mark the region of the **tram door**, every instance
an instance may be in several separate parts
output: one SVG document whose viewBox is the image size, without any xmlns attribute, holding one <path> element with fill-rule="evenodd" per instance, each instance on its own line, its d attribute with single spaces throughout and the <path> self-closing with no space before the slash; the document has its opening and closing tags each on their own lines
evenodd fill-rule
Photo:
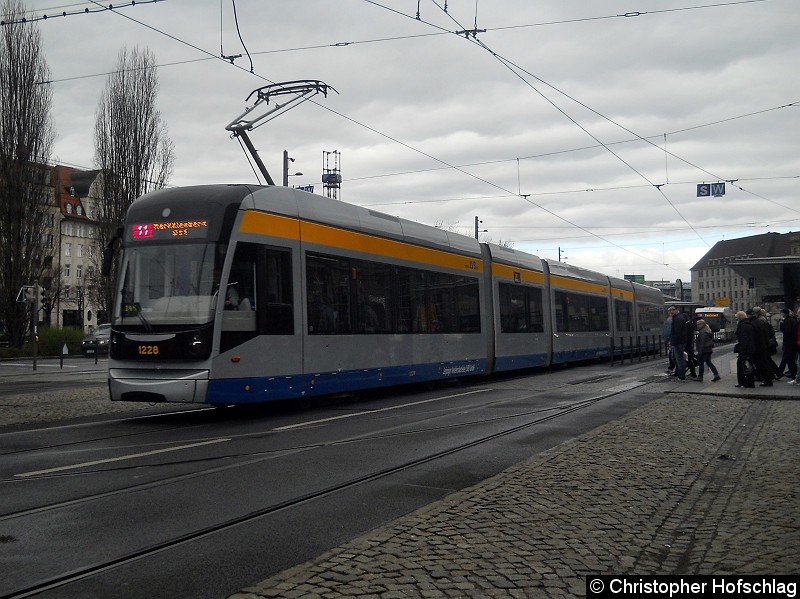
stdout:
<svg viewBox="0 0 800 599">
<path fill-rule="evenodd" d="M 287 248 L 274 248 L 258 244 L 239 242 L 236 247 L 228 279 L 220 343 L 221 354 L 243 345 L 241 353 L 258 366 L 258 374 L 287 374 L 298 371 L 299 366 L 300 335 L 296 335 L 294 313 L 294 293 L 292 281 L 292 252 Z"/>
</svg>

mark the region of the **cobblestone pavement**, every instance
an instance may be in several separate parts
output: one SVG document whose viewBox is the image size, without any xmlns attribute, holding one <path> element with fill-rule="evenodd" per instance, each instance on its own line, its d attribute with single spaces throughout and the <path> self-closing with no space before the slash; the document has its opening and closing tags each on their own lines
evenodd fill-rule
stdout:
<svg viewBox="0 0 800 599">
<path fill-rule="evenodd" d="M 775 399 L 800 399 L 797 388 L 777 383 L 774 389 L 743 390 L 749 395 L 738 397 L 731 375 L 712 385 L 669 381 L 658 385 L 660 397 L 635 412 L 524 462 L 476 486 L 454 494 L 235 595 L 231 599 L 312 598 L 565 597 L 584 596 L 586 574 L 800 574 L 800 402 Z"/>
<path fill-rule="evenodd" d="M 55 391 L 34 392 L 24 391 L 0 395 L 0 426 L 51 422 L 74 418 L 87 417 L 101 414 L 127 412 L 152 408 L 151 404 L 142 404 L 127 402 L 110 402 L 107 381 L 107 366 L 103 360 L 97 365 L 86 366 L 87 361 L 81 364 L 81 368 L 88 368 L 83 373 L 56 369 L 57 361 L 42 360 L 39 371 L 35 372 L 25 369 L 15 370 L 7 368 L 0 375 L 0 384 L 9 386 L 21 381 L 29 383 L 34 380 L 45 383 L 60 382 L 65 383 L 61 390 Z M 65 384 L 80 381 L 79 386 Z"/>
<path fill-rule="evenodd" d="M 658 397 L 637 411 L 517 465 L 480 484 L 454 494 L 237 594 L 230 599 L 295 598 L 324 598 L 569 597 L 585 595 L 586 574 L 800 574 L 800 401 L 800 389 L 780 382 L 771 388 L 734 389 L 735 376 L 727 375 L 717 383 L 679 383 L 667 377 L 651 391 Z M 151 405 L 109 402 L 103 366 L 80 377 L 87 384 L 46 393 L 0 395 L 0 426 L 148 409 Z M 0 384 L 31 375 L 0 376 Z"/>
</svg>

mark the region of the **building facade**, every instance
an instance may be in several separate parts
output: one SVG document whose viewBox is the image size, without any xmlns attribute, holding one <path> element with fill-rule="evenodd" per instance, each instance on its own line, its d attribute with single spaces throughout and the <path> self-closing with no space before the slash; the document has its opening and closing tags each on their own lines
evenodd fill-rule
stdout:
<svg viewBox="0 0 800 599">
<path fill-rule="evenodd" d="M 800 232 L 786 233 L 770 233 L 718 242 L 691 268 L 692 278 L 692 296 L 696 302 L 708 306 L 729 306 L 733 311 L 748 310 L 757 304 L 772 312 L 778 312 L 782 307 L 796 308 L 799 300 L 798 293 L 800 289 Z"/>
<path fill-rule="evenodd" d="M 50 179 L 53 192 L 53 202 L 51 210 L 52 234 L 48 234 L 45 244 L 52 252 L 46 263 L 48 267 L 45 289 L 46 300 L 39 320 L 54 327 L 76 327 L 88 332 L 95 326 L 108 320 L 108 315 L 96 307 L 96 283 L 100 273 L 101 252 L 96 240 L 100 171 L 85 171 L 65 166 L 53 166 Z"/>
</svg>

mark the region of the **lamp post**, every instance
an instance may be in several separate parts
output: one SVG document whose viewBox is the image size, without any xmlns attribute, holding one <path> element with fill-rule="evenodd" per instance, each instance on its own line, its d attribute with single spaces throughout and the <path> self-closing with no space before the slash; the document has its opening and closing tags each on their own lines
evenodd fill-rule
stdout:
<svg viewBox="0 0 800 599">
<path fill-rule="evenodd" d="M 488 230 L 484 229 L 483 230 L 479 230 L 479 226 L 483 221 L 479 220 L 479 216 L 475 216 L 474 221 L 474 236 L 477 241 L 479 237 L 479 233 L 484 232 L 488 232 Z"/>
<path fill-rule="evenodd" d="M 283 150 L 283 186 L 288 188 L 288 181 L 290 176 L 300 176 L 304 174 L 301 172 L 294 173 L 290 175 L 289 170 L 289 163 L 296 160 L 293 158 L 289 157 L 287 150 Z"/>
</svg>

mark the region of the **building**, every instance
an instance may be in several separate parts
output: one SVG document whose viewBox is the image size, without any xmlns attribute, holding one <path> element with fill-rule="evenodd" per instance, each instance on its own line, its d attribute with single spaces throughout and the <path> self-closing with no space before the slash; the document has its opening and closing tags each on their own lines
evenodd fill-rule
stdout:
<svg viewBox="0 0 800 599">
<path fill-rule="evenodd" d="M 46 263 L 49 267 L 45 292 L 47 299 L 43 306 L 45 313 L 41 320 L 53 327 L 71 326 L 88 330 L 108 319 L 108 315 L 97 309 L 93 300 L 95 283 L 99 276 L 101 253 L 97 247 L 96 236 L 97 202 L 100 174 L 97 170 L 85 171 L 61 165 L 51 167 L 50 184 L 53 190 L 53 201 L 51 209 L 51 220 L 53 233 L 48 235 L 45 245 L 53 250 Z"/>
<path fill-rule="evenodd" d="M 747 310 L 758 304 L 774 314 L 784 307 L 796 308 L 800 302 L 800 232 L 784 233 L 770 233 L 718 242 L 691 268 L 692 278 L 692 296 L 699 304 L 709 306 L 728 306 L 734 311 Z"/>
</svg>

